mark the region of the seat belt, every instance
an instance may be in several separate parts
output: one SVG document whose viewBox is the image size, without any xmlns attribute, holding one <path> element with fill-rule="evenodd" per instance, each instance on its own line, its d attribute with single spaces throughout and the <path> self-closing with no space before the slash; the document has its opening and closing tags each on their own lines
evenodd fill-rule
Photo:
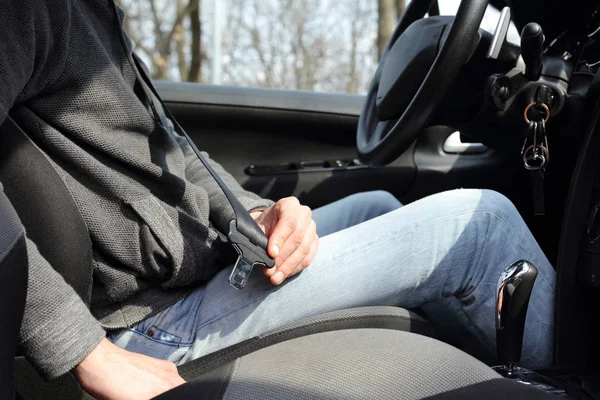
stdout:
<svg viewBox="0 0 600 400">
<path fill-rule="evenodd" d="M 203 156 L 193 141 L 173 116 L 160 97 L 144 68 L 141 61 L 133 52 L 129 52 L 126 43 L 125 33 L 121 27 L 121 21 L 115 1 L 111 0 L 114 12 L 120 31 L 120 41 L 125 52 L 148 101 L 154 118 L 157 124 L 168 132 L 168 119 L 172 122 L 176 133 L 186 138 L 197 157 L 224 193 L 234 212 L 234 217 L 229 223 L 228 227 L 217 227 L 222 231 L 227 232 L 227 239 L 238 254 L 238 258 L 229 278 L 230 285 L 237 289 L 241 289 L 245 286 L 254 267 L 261 267 L 272 268 L 275 262 L 267 253 L 268 238 L 241 203 L 222 180 Z"/>
</svg>

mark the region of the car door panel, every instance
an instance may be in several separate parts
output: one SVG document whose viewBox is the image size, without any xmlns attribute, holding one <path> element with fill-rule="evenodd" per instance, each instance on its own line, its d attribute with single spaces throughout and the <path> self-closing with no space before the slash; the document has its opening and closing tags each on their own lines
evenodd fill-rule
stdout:
<svg viewBox="0 0 600 400">
<path fill-rule="evenodd" d="M 202 150 L 206 151 L 228 171 L 247 189 L 274 200 L 287 196 L 293 195 L 312 207 L 317 207 L 356 192 L 381 189 L 390 191 L 399 197 L 407 193 L 412 185 L 415 171 L 412 155 L 409 151 L 389 166 L 381 168 L 368 168 L 362 165 L 343 166 L 348 163 L 356 163 L 357 156 L 354 140 L 354 132 L 358 117 L 303 111 L 291 111 L 218 105 L 194 105 L 170 102 L 169 106 L 190 135 Z M 263 172 L 270 167 L 274 172 Z M 258 172 L 252 172 L 253 165 Z"/>
<path fill-rule="evenodd" d="M 405 203 L 439 191 L 461 187 L 483 187 L 510 192 L 509 188 L 504 187 L 501 173 L 506 162 L 491 150 L 478 154 L 446 154 L 442 148 L 444 141 L 453 131 L 446 127 L 432 127 L 424 131 L 419 140 L 394 162 L 386 167 L 370 168 L 360 165 L 352 165 L 357 156 L 355 145 L 356 126 L 364 96 L 242 88 L 220 86 L 158 82 L 157 87 L 168 106 L 198 146 L 226 168 L 247 189 L 274 200 L 293 195 L 309 206 L 316 207 L 355 193 L 371 190 L 388 190 Z"/>
</svg>

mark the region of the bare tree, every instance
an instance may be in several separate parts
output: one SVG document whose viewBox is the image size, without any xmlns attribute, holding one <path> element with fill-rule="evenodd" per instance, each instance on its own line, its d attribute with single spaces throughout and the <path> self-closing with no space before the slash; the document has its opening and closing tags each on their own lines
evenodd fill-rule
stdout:
<svg viewBox="0 0 600 400">
<path fill-rule="evenodd" d="M 343 33 L 337 19 L 330 16 L 335 15 L 331 8 L 340 7 L 336 2 L 324 0 L 229 0 L 228 24 L 235 30 L 225 40 L 223 53 L 228 55 L 223 75 L 233 82 L 246 81 L 242 84 L 263 87 L 272 87 L 303 90 L 324 90 L 319 86 L 330 86 L 335 81 L 345 79 L 344 71 L 335 68 L 345 50 L 340 39 Z"/>
<path fill-rule="evenodd" d="M 186 80 L 187 76 L 187 57 L 185 51 L 185 33 L 183 25 L 183 19 L 175 25 L 173 34 L 172 39 L 174 41 L 177 58 L 177 62 L 179 73 L 180 80 Z M 176 9 L 180 10 L 184 8 L 183 4 L 183 0 L 176 0 Z"/>
<path fill-rule="evenodd" d="M 373 0 L 229 0 L 227 23 L 231 30 L 224 36 L 224 80 L 233 84 L 290 89 L 359 93 L 364 92 L 370 80 L 376 58 L 376 50 L 373 39 L 377 31 L 377 8 Z"/>
<path fill-rule="evenodd" d="M 199 79 L 202 59 L 201 49 L 200 0 L 191 0 L 186 4 L 181 0 L 172 1 L 152 0 L 119 0 L 120 6 L 125 10 L 127 17 L 125 27 L 137 50 L 145 55 L 150 61 L 152 69 L 152 78 L 160 80 L 169 79 L 171 67 L 175 64 L 180 80 Z M 185 23 L 188 16 L 190 17 L 189 25 L 192 29 L 188 29 Z"/>
<path fill-rule="evenodd" d="M 377 13 L 376 6 L 372 0 L 354 0 L 349 2 L 349 7 L 345 16 L 350 23 L 349 36 L 349 47 L 346 89 L 346 93 L 359 93 L 364 91 L 369 83 L 371 78 L 370 69 L 365 67 L 375 62 L 377 55 L 377 49 L 373 45 L 373 41 L 368 39 L 376 32 L 372 28 L 374 27 Z"/>
<path fill-rule="evenodd" d="M 358 90 L 357 63 L 358 41 L 360 33 L 360 20 L 356 14 L 359 9 L 359 0 L 354 0 L 354 14 L 352 19 L 351 17 L 350 44 L 351 42 L 350 51 L 349 62 L 348 81 L 346 87 L 346 91 L 349 93 L 356 93 Z"/>
<path fill-rule="evenodd" d="M 377 58 L 377 48 L 374 44 L 378 29 L 377 4 L 371 0 L 227 0 L 225 7 L 226 12 L 221 51 L 222 55 L 223 83 L 245 86 L 336 92 L 363 93 L 368 86 Z M 213 22 L 211 18 L 202 19 L 202 12 L 208 13 L 217 0 L 119 0 L 126 13 L 126 28 L 138 51 L 148 63 L 155 79 L 199 82 L 210 75 L 210 64 L 203 61 L 211 57 L 213 48 L 204 44 L 211 43 Z M 396 0 L 388 0 L 394 17 Z M 390 25 L 393 30 L 393 19 Z"/>
<path fill-rule="evenodd" d="M 377 38 L 378 58 L 381 58 L 381 56 L 393 31 L 395 25 L 396 7 L 393 0 L 378 0 L 378 34 Z"/>
<path fill-rule="evenodd" d="M 397 20 L 399 20 L 404 12 L 406 8 L 406 0 L 396 0 L 396 12 Z"/>
<path fill-rule="evenodd" d="M 200 0 L 190 0 L 190 13 L 191 41 L 190 46 L 191 60 L 187 80 L 191 82 L 202 82 L 202 76 L 201 63 L 203 58 L 202 49 L 202 32 Z"/>
</svg>

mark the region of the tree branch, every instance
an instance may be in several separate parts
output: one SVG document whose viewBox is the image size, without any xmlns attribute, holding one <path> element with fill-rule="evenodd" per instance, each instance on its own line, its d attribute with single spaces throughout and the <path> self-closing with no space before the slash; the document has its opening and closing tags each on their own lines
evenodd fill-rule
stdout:
<svg viewBox="0 0 600 400">
<path fill-rule="evenodd" d="M 202 58 L 202 49 L 201 45 L 202 31 L 200 16 L 200 0 L 190 0 L 188 7 L 190 11 L 189 13 L 191 32 L 192 37 L 190 46 L 191 60 L 190 66 L 187 78 L 187 81 L 194 82 L 202 82 L 202 72 L 201 68 Z"/>
</svg>

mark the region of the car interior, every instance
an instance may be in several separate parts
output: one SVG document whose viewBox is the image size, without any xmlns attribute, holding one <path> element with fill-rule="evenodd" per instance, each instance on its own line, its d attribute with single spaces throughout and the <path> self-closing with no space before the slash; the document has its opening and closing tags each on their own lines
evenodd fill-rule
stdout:
<svg viewBox="0 0 600 400">
<path fill-rule="evenodd" d="M 312 209 L 361 191 L 387 190 L 404 204 L 453 188 L 481 188 L 499 191 L 514 203 L 557 272 L 554 337 L 554 362 L 551 368 L 533 371 L 518 367 L 528 302 L 537 268 L 526 259 L 506 267 L 498 282 L 497 349 L 488 359 L 476 359 L 442 332 L 422 309 L 406 310 L 396 307 L 363 307 L 319 315 L 263 334 L 179 367 L 180 373 L 188 383 L 158 397 L 164 399 L 210 398 L 319 399 L 349 398 L 440 399 L 512 398 L 549 399 L 553 396 L 577 399 L 600 399 L 600 327 L 597 307 L 600 302 L 600 2 L 581 0 L 493 0 L 488 3 L 502 11 L 494 33 L 479 29 L 488 0 L 462 0 L 456 16 L 438 16 L 435 0 L 412 0 L 407 6 L 380 61 L 367 96 L 166 82 L 153 83 L 168 109 L 198 147 L 224 166 L 246 189 L 273 200 L 293 195 Z M 27 133 L 10 118 L 0 128 L 0 177 L 6 197 L 0 192 L 0 300 L 0 365 L 0 398 L 35 399 L 90 399 L 70 374 L 45 382 L 20 354 L 16 345 L 26 290 L 27 263 L 21 223 L 42 254 L 89 305 L 92 270 L 92 243 L 84 223 L 64 184 Z M 512 21 L 521 35 L 519 44 L 507 41 L 507 30 Z M 265 248 L 247 235 L 257 255 Z M 238 231 L 244 235 L 244 218 L 237 214 Z M 274 371 L 286 371 L 273 380 Z"/>
</svg>

